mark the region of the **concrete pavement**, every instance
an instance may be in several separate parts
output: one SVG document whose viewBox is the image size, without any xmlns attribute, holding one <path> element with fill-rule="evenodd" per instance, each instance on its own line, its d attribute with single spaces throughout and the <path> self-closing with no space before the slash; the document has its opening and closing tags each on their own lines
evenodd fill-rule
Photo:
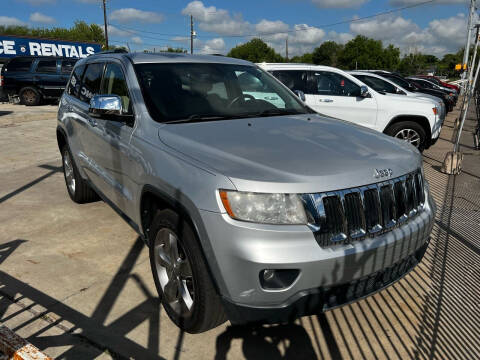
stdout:
<svg viewBox="0 0 480 360">
<path fill-rule="evenodd" d="M 65 188 L 55 136 L 56 106 L 29 107 L 0 104 L 0 321 L 52 357 L 67 359 L 113 358 L 126 359 L 308 359 L 316 358 L 459 359 L 480 358 L 480 316 L 478 311 L 480 295 L 480 154 L 471 148 L 473 121 L 467 122 L 463 139 L 464 171 L 459 175 L 450 177 L 439 172 L 444 155 L 452 146 L 453 122 L 459 111 L 449 114 L 439 142 L 424 154 L 425 173 L 439 208 L 431 244 L 423 261 L 412 273 L 391 287 L 362 301 L 316 316 L 300 318 L 295 324 L 232 329 L 227 323 L 206 333 L 193 335 L 183 333 L 174 326 L 159 305 L 149 267 L 147 251 L 134 231 L 102 201 L 78 206 L 70 201 Z"/>
</svg>

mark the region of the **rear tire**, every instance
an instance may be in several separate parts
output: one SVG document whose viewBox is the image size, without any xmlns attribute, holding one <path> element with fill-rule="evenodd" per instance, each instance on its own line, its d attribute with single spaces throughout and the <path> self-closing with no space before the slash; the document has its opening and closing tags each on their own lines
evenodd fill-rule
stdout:
<svg viewBox="0 0 480 360">
<path fill-rule="evenodd" d="M 226 318 L 220 298 L 215 289 L 203 257 L 201 249 L 195 234 L 188 222 L 172 210 L 167 209 L 156 213 L 149 231 L 149 251 L 151 268 L 156 287 L 165 310 L 172 321 L 181 329 L 190 333 L 200 333 L 211 329 L 225 322 Z"/>
<path fill-rule="evenodd" d="M 81 204 L 95 201 L 99 199 L 98 195 L 95 192 L 84 179 L 80 175 L 74 161 L 68 146 L 66 144 L 62 149 L 62 162 L 64 177 L 68 193 L 71 199 L 75 202 Z"/>
<path fill-rule="evenodd" d="M 19 95 L 21 102 L 21 104 L 28 106 L 35 106 L 39 105 L 42 99 L 42 97 L 40 93 L 35 88 L 31 87 L 26 87 L 21 89 Z"/>
<path fill-rule="evenodd" d="M 414 146 L 421 152 L 426 148 L 426 131 L 421 125 L 416 122 L 412 121 L 403 121 L 394 124 L 390 126 L 385 130 L 385 134 L 389 135 L 396 138 L 401 139 L 410 143 Z"/>
</svg>

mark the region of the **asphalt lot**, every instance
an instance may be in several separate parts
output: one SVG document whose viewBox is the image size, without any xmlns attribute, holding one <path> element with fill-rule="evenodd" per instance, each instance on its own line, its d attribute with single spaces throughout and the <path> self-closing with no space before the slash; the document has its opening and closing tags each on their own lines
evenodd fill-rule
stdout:
<svg viewBox="0 0 480 360">
<path fill-rule="evenodd" d="M 439 170 L 446 151 L 451 150 L 453 123 L 458 111 L 449 114 L 438 143 L 424 154 L 425 173 L 438 206 L 437 217 L 430 246 L 422 263 L 404 279 L 380 293 L 358 302 L 317 316 L 303 317 L 294 324 L 233 329 L 228 323 L 206 333 L 195 335 L 183 333 L 174 326 L 159 305 L 149 267 L 147 250 L 133 230 L 103 202 L 76 205 L 67 196 L 55 134 L 57 106 L 26 107 L 19 105 L 0 104 L 0 321 L 51 356 L 66 359 L 116 358 L 155 359 L 324 359 L 334 358 L 441 359 L 480 359 L 480 153 L 471 148 L 473 121 L 467 122 L 462 143 L 465 156 L 463 173 L 456 176 L 443 175 Z"/>
</svg>

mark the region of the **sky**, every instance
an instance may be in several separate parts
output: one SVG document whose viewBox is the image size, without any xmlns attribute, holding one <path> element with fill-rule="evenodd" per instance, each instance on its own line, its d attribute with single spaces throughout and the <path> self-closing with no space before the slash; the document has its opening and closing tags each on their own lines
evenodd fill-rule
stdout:
<svg viewBox="0 0 480 360">
<path fill-rule="evenodd" d="M 329 39 L 343 44 L 359 34 L 384 41 L 384 45 L 392 44 L 401 49 L 402 54 L 417 52 L 432 54 L 440 57 L 447 53 L 455 52 L 465 44 L 469 1 L 465 0 L 420 0 L 261 0 L 224 1 L 214 0 L 191 1 L 137 0 L 107 0 L 107 14 L 109 26 L 109 37 L 113 45 L 128 46 L 133 51 L 160 49 L 168 46 L 178 48 L 190 49 L 190 14 L 193 18 L 196 35 L 193 52 L 226 54 L 231 48 L 254 37 L 260 37 L 278 52 L 285 56 L 285 43 L 288 36 L 289 56 L 299 55 L 310 51 Z M 0 24 L 7 25 L 17 24 L 38 27 L 70 27 L 77 20 L 103 25 L 103 14 L 100 0 L 2 0 L 0 7 Z M 379 16 L 371 16 L 387 12 Z"/>
</svg>

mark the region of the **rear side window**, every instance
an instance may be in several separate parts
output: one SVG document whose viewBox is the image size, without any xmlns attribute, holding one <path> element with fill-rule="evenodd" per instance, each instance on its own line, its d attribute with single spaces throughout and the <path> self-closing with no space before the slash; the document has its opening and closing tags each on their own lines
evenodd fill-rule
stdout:
<svg viewBox="0 0 480 360">
<path fill-rule="evenodd" d="M 6 66 L 6 70 L 11 72 L 16 71 L 29 71 L 32 63 L 34 59 L 23 58 L 24 59 L 20 58 L 16 59 L 12 59 Z"/>
<path fill-rule="evenodd" d="M 77 67 L 76 67 L 74 71 L 73 72 L 68 85 L 67 86 L 67 93 L 72 96 L 77 97 L 78 97 L 79 92 L 81 83 L 81 79 L 85 69 L 85 65 L 81 65 Z"/>
<path fill-rule="evenodd" d="M 77 61 L 69 60 L 63 60 L 61 66 L 61 72 L 64 74 L 70 74 L 72 71 L 76 62 Z"/>
<path fill-rule="evenodd" d="M 57 71 L 57 61 L 55 60 L 40 60 L 38 63 L 36 70 L 37 73 L 56 73 Z"/>
<path fill-rule="evenodd" d="M 99 93 L 100 89 L 101 80 L 104 67 L 104 63 L 94 63 L 92 64 L 88 64 L 84 74 L 80 91 L 79 98 L 80 100 L 88 103 L 93 96 Z"/>
</svg>

